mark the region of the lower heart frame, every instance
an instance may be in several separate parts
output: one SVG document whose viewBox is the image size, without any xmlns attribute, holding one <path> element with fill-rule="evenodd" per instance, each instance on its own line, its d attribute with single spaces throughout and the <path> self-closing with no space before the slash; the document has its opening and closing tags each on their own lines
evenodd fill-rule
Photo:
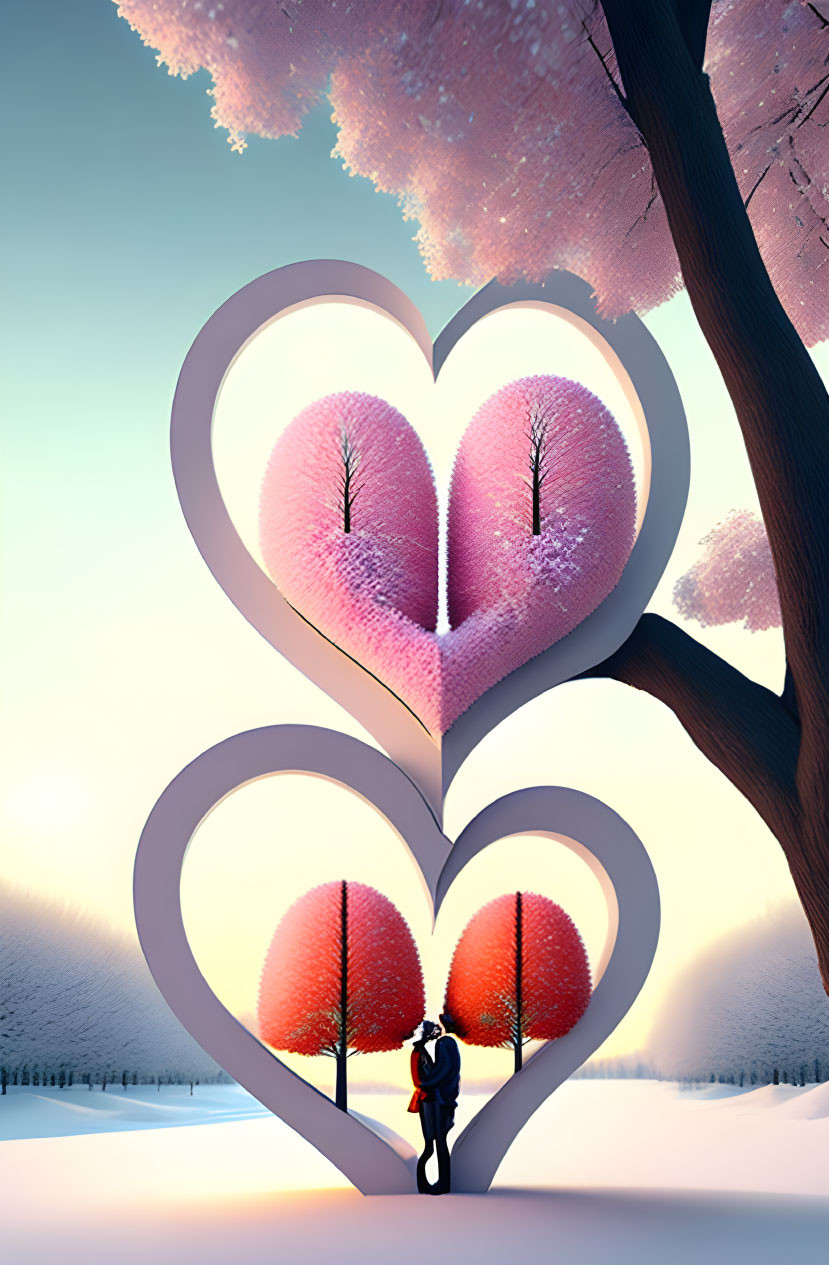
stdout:
<svg viewBox="0 0 829 1265">
<path fill-rule="evenodd" d="M 637 835 L 611 808 L 583 792 L 555 786 L 527 788 L 500 798 L 481 811 L 451 844 L 413 782 L 387 757 L 353 737 L 311 726 L 283 725 L 236 734 L 203 753 L 177 775 L 161 795 L 147 821 L 139 843 L 134 872 L 134 906 L 140 943 L 158 987 L 184 1026 L 223 1068 L 269 1109 L 314 1145 L 364 1194 L 415 1193 L 415 1151 L 400 1137 L 366 1119 L 337 1110 L 333 1102 L 287 1067 L 224 1007 L 201 973 L 186 937 L 180 899 L 181 870 L 189 845 L 200 823 L 224 798 L 250 782 L 279 773 L 298 773 L 324 778 L 359 796 L 381 814 L 408 850 L 436 916 L 447 892 L 472 858 L 496 841 L 525 834 L 546 836 L 580 855 L 600 881 L 608 907 L 608 931 L 588 1009 L 569 1034 L 543 1046 L 483 1107 L 455 1141 L 452 1151 L 452 1188 L 458 1192 L 486 1192 L 506 1152 L 533 1112 L 613 1031 L 635 1000 L 650 970 L 658 938 L 660 915 L 658 887 L 651 860 Z"/>
</svg>

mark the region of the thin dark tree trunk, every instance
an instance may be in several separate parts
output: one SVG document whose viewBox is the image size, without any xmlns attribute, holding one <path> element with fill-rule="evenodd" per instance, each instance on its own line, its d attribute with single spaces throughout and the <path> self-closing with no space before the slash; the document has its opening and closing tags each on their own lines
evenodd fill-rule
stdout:
<svg viewBox="0 0 829 1265">
<path fill-rule="evenodd" d="M 783 698 L 763 690 L 665 622 L 646 616 L 624 648 L 590 675 L 608 675 L 645 689 L 672 707 L 694 741 L 752 802 L 779 839 L 814 937 L 824 987 L 829 993 L 829 496 L 829 397 L 813 362 L 777 298 L 757 248 L 721 130 L 702 60 L 710 4 L 697 0 L 602 0 L 629 111 L 647 146 L 693 309 L 723 376 L 741 426 L 773 554 L 780 596 L 788 669 Z M 716 681 L 727 683 L 725 697 L 716 697 Z"/>
<path fill-rule="evenodd" d="M 515 997 L 516 1009 L 515 1028 L 513 1037 L 514 1051 L 514 1070 L 517 1074 L 522 1068 L 523 1062 L 523 908 L 521 892 L 516 892 L 515 926 Z"/>
<path fill-rule="evenodd" d="M 343 881 L 341 887 L 341 959 L 340 1028 L 336 1056 L 336 1078 L 335 1101 L 338 1108 L 347 1112 L 347 1011 L 348 989 L 348 919 L 347 882 Z"/>
</svg>

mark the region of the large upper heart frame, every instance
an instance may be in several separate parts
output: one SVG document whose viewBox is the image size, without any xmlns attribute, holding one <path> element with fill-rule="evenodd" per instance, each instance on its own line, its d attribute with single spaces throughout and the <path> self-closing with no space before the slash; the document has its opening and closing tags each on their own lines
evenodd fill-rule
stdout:
<svg viewBox="0 0 829 1265">
<path fill-rule="evenodd" d="M 177 387 L 172 414 L 171 451 L 177 490 L 188 526 L 210 570 L 238 609 L 270 643 L 358 719 L 421 790 L 440 823 L 445 794 L 458 769 L 477 743 L 511 712 L 535 696 L 602 661 L 623 643 L 643 612 L 671 554 L 684 511 L 690 472 L 688 435 L 682 403 L 672 373 L 657 344 L 638 317 L 629 314 L 613 322 L 599 316 L 588 286 L 570 273 L 554 272 L 542 285 L 486 286 L 464 305 L 433 344 L 422 317 L 407 296 L 384 277 L 359 265 L 341 261 L 315 260 L 290 265 L 260 277 L 233 295 L 204 325 L 185 360 Z M 512 305 L 548 308 L 581 330 L 602 352 L 627 394 L 640 425 L 646 460 L 647 505 L 634 548 L 618 584 L 587 619 L 561 640 L 508 675 L 475 701 L 442 737 L 431 734 L 391 690 L 316 629 L 289 605 L 244 545 L 222 497 L 213 458 L 212 429 L 215 406 L 225 377 L 237 356 L 263 326 L 303 305 L 333 299 L 363 303 L 391 317 L 413 337 L 436 376 L 457 342 L 480 318 Z"/>
</svg>

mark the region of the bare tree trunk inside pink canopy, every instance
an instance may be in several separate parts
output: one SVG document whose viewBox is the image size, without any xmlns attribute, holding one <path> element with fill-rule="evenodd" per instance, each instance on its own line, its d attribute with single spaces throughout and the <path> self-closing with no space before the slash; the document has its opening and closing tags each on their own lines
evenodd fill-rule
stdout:
<svg viewBox="0 0 829 1265">
<path fill-rule="evenodd" d="M 829 462 L 829 397 L 814 364 L 776 296 L 758 250 L 733 171 L 702 62 L 710 4 L 660 0 L 603 0 L 627 107 L 648 148 L 693 309 L 726 383 L 742 430 L 775 562 L 787 658 L 787 684 L 780 697 L 755 684 L 668 621 L 646 614 L 623 648 L 587 675 L 610 677 L 651 693 L 673 710 L 697 746 L 751 802 L 781 843 L 815 940 L 823 985 L 829 994 Z"/>
</svg>

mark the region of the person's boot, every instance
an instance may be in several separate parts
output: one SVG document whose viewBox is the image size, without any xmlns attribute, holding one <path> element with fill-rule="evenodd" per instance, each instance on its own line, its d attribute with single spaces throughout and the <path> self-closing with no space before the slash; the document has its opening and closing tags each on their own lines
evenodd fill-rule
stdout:
<svg viewBox="0 0 829 1265">
<path fill-rule="evenodd" d="M 437 1143 L 437 1154 L 439 1170 L 437 1182 L 431 1188 L 430 1193 L 435 1194 L 445 1194 L 450 1193 L 450 1156 L 445 1140 L 443 1144 Z"/>
<path fill-rule="evenodd" d="M 435 1193 L 433 1188 L 426 1175 L 426 1164 L 431 1154 L 422 1154 L 417 1163 L 417 1188 L 419 1193 Z"/>
</svg>

